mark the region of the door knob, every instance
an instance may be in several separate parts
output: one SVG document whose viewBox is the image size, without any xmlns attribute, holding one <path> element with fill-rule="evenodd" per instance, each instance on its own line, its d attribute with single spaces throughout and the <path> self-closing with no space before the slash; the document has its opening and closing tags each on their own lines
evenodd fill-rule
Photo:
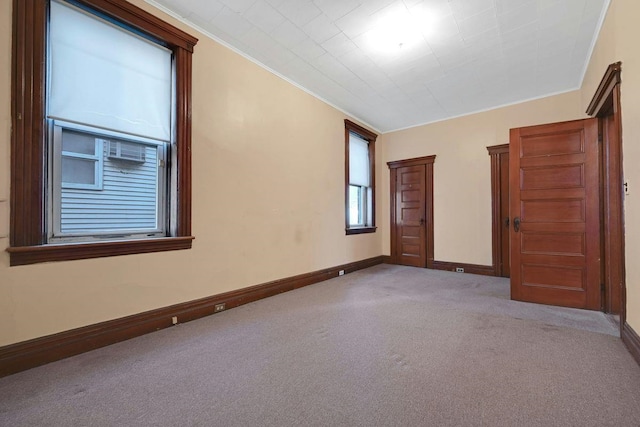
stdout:
<svg viewBox="0 0 640 427">
<path fill-rule="evenodd" d="M 421 218 L 420 221 L 420 226 L 423 226 L 425 222 L 424 218 Z"/>
<path fill-rule="evenodd" d="M 518 232 L 519 230 L 521 221 L 519 217 L 515 217 L 513 223 L 514 227 L 514 231 Z"/>
</svg>

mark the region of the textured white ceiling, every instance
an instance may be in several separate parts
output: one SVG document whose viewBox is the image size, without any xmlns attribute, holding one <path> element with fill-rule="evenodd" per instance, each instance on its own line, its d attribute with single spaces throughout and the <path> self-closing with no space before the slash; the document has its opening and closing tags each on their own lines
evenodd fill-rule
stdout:
<svg viewBox="0 0 640 427">
<path fill-rule="evenodd" d="M 610 0 L 147 0 L 233 48 L 324 100 L 383 132 L 419 125 L 575 89 L 580 86 L 589 57 Z M 404 30 L 419 37 L 411 43 L 386 45 L 385 41 L 373 38 L 389 16 L 405 16 Z M 391 50 L 382 52 L 382 45 Z"/>
</svg>

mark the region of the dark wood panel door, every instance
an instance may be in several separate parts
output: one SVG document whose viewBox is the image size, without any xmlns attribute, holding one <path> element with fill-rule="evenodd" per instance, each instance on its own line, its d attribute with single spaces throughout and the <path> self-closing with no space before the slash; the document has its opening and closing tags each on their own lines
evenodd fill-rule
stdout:
<svg viewBox="0 0 640 427">
<path fill-rule="evenodd" d="M 516 300 L 596 310 L 601 308 L 600 219 L 599 155 L 598 138 L 598 119 L 585 119 L 576 121 L 512 129 L 510 135 L 511 276 L 511 297 Z"/>
<path fill-rule="evenodd" d="M 396 264 L 433 268 L 434 252 L 433 187 L 435 155 L 388 162 L 390 177 L 391 261 Z"/>
<path fill-rule="evenodd" d="M 426 189 L 426 165 L 417 165 L 413 166 L 396 168 L 396 232 L 398 256 L 398 264 L 420 267 L 426 267 L 426 217 L 425 213 L 426 205 L 425 193 Z"/>
</svg>

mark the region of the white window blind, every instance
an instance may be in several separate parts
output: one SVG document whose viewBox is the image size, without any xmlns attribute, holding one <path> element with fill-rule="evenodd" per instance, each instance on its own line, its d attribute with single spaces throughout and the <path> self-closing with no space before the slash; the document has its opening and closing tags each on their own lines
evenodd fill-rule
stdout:
<svg viewBox="0 0 640 427">
<path fill-rule="evenodd" d="M 370 172 L 369 157 L 368 142 L 365 140 L 353 134 L 350 134 L 349 143 L 349 183 L 366 187 L 370 186 Z"/>
<path fill-rule="evenodd" d="M 48 117 L 166 141 L 171 139 L 172 74 L 171 52 L 153 43 L 95 17 L 86 14 L 72 7 L 53 1 L 51 5 L 50 36 L 51 59 L 49 105 Z"/>
</svg>

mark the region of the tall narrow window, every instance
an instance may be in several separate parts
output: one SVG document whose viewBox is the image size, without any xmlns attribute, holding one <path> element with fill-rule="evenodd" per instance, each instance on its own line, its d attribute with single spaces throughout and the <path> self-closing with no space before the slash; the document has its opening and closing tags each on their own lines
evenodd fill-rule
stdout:
<svg viewBox="0 0 640 427">
<path fill-rule="evenodd" d="M 375 232 L 375 173 L 374 164 L 375 142 L 377 135 L 348 120 L 345 120 L 345 151 L 346 155 L 345 170 L 346 185 L 345 190 L 346 234 L 355 234 Z"/>
<path fill-rule="evenodd" d="M 12 137 L 11 260 L 11 265 L 191 248 L 190 137 L 191 56 L 196 39 L 124 0 L 14 0 L 14 27 L 12 97 Z"/>
</svg>

